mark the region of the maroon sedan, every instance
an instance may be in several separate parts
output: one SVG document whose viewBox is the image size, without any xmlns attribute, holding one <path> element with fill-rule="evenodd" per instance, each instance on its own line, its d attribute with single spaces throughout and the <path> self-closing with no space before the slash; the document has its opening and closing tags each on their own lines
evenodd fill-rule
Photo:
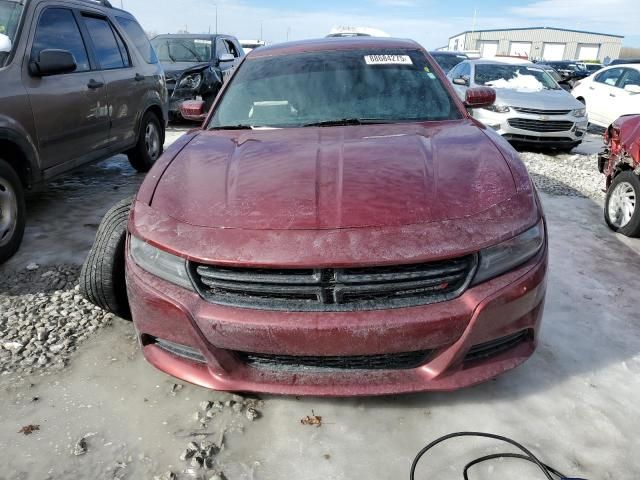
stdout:
<svg viewBox="0 0 640 480">
<path fill-rule="evenodd" d="M 216 100 L 202 128 L 183 136 L 163 155 L 146 178 L 132 206 L 126 233 L 126 280 L 128 301 L 145 357 L 159 369 L 187 381 L 213 389 L 304 395 L 372 395 L 422 391 L 451 390 L 483 382 L 523 363 L 535 350 L 544 303 L 547 267 L 547 245 L 544 217 L 535 189 L 517 153 L 495 133 L 472 119 L 465 108 L 489 106 L 496 98 L 492 89 L 469 89 L 466 104 L 459 101 L 437 65 L 424 49 L 412 41 L 368 38 L 309 41 L 262 48 L 249 54 Z"/>
</svg>

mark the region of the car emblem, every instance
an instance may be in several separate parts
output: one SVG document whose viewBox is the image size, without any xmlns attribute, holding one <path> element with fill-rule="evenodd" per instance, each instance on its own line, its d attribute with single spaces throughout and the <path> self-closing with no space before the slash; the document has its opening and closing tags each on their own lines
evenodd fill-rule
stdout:
<svg viewBox="0 0 640 480">
<path fill-rule="evenodd" d="M 545 121 L 551 120 L 550 119 L 550 117 L 548 116 L 542 116 L 541 115 L 540 120 Z"/>
</svg>

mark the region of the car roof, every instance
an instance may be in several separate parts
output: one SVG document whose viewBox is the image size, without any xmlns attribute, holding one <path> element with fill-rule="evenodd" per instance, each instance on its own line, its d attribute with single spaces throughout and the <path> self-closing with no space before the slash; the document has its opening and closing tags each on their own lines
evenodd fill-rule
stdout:
<svg viewBox="0 0 640 480">
<path fill-rule="evenodd" d="M 532 67 L 536 65 L 532 62 L 525 60 L 516 59 L 505 57 L 505 60 L 483 59 L 472 59 L 465 61 L 473 65 L 480 65 L 478 64 L 487 65 L 498 65 L 505 66 L 503 65 L 521 66 L 525 66 Z"/>
<path fill-rule="evenodd" d="M 432 55 L 438 55 L 459 56 L 464 56 L 465 58 L 469 58 L 468 57 L 464 52 L 452 51 L 430 51 L 428 52 Z"/>
<path fill-rule="evenodd" d="M 377 48 L 394 49 L 423 49 L 416 41 L 405 39 L 387 38 L 377 37 L 326 37 L 324 38 L 283 43 L 262 47 L 251 54 L 251 58 L 254 58 L 312 52 L 320 52 L 342 50 L 373 49 Z"/>
<path fill-rule="evenodd" d="M 232 36 L 223 34 L 160 34 L 153 38 L 155 39 L 160 38 L 175 38 L 198 39 L 214 39 L 218 37 L 229 38 L 233 38 Z"/>
</svg>

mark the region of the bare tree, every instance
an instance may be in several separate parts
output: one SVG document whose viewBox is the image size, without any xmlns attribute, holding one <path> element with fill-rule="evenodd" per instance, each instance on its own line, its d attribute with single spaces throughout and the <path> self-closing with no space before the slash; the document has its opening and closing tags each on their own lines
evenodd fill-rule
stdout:
<svg viewBox="0 0 640 480">
<path fill-rule="evenodd" d="M 620 58 L 636 58 L 640 57 L 640 48 L 636 47 L 622 47 L 620 55 Z"/>
</svg>

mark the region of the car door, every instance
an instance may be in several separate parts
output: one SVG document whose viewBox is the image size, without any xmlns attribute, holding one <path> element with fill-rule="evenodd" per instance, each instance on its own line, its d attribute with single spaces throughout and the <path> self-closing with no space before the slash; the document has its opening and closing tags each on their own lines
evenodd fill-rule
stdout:
<svg viewBox="0 0 640 480">
<path fill-rule="evenodd" d="M 123 145 L 130 145 L 135 143 L 137 113 L 144 95 L 146 86 L 145 77 L 141 74 L 136 72 L 132 64 L 131 57 L 121 36 L 108 18 L 104 16 L 90 12 L 82 12 L 82 20 L 94 52 L 98 68 L 104 78 L 110 122 L 108 141 L 109 147 L 115 149 Z"/>
<path fill-rule="evenodd" d="M 227 81 L 239 63 L 240 53 L 232 42 L 223 38 L 218 38 L 216 45 L 216 56 L 218 64 L 223 76 L 223 82 Z M 230 54 L 234 56 L 235 60 L 232 62 L 219 62 L 220 58 L 226 54 Z"/>
<path fill-rule="evenodd" d="M 623 68 L 615 67 L 606 70 L 596 75 L 588 86 L 585 93 L 585 98 L 587 111 L 590 121 L 603 125 L 610 125 L 608 119 L 614 115 L 613 106 L 613 101 L 619 92 L 617 85 L 623 72 Z"/>
<path fill-rule="evenodd" d="M 621 116 L 629 114 L 640 114 L 640 93 L 630 91 L 629 87 L 633 86 L 640 90 L 640 71 L 633 68 L 624 68 L 617 85 L 617 91 L 613 94 L 611 104 L 611 115 L 606 118 L 607 122 L 611 123 Z"/>
<path fill-rule="evenodd" d="M 79 163 L 99 156 L 106 143 L 109 129 L 109 118 L 104 80 L 100 72 L 95 70 L 86 43 L 79 26 L 77 13 L 72 9 L 55 6 L 48 6 L 39 8 L 36 14 L 37 21 L 30 34 L 29 58 L 25 59 L 23 67 L 23 78 L 32 108 L 37 136 L 37 142 L 43 169 L 48 169 L 69 164 Z M 38 58 L 40 52 L 46 49 L 61 49 L 70 51 L 74 56 L 77 66 L 75 72 L 41 77 L 32 76 L 29 71 L 29 62 Z"/>
</svg>

